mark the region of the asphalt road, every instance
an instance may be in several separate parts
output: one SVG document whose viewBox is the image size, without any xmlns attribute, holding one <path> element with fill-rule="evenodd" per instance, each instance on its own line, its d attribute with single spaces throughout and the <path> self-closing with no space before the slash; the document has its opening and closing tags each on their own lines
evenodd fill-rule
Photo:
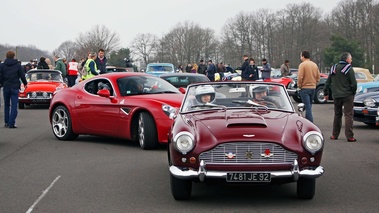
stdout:
<svg viewBox="0 0 379 213">
<path fill-rule="evenodd" d="M 326 170 L 325 174 L 317 180 L 315 197 L 311 200 L 300 200 L 296 198 L 296 183 L 279 186 L 259 186 L 239 187 L 193 184 L 192 200 L 176 202 L 170 194 L 169 176 L 165 146 L 153 151 L 142 151 L 137 144 L 117 139 L 89 136 L 81 136 L 74 142 L 65 142 L 57 140 L 52 133 L 48 119 L 48 107 L 28 107 L 20 111 L 17 120 L 18 129 L 8 129 L 0 125 L 0 212 L 153 212 L 319 212 L 378 212 L 379 182 L 379 158 L 378 151 L 379 147 L 378 128 L 374 128 L 358 123 L 354 124 L 357 143 L 348 143 L 342 134 L 337 141 L 326 140 L 322 164 Z M 333 103 L 313 106 L 315 122 L 322 130 L 327 139 L 331 134 L 333 111 Z M 3 121 L 3 108 L 1 108 L 0 117 L 1 125 Z"/>
</svg>

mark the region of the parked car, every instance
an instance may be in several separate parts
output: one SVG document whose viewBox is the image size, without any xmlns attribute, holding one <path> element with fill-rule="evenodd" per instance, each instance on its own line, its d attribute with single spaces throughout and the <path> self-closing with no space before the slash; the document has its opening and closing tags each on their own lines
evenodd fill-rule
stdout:
<svg viewBox="0 0 379 213">
<path fill-rule="evenodd" d="M 169 74 L 164 74 L 160 75 L 160 78 L 164 79 L 177 88 L 184 87 L 182 88 L 186 88 L 189 84 L 194 83 L 204 82 L 208 82 L 210 81 L 209 78 L 202 74 L 190 73 L 171 73 Z"/>
<path fill-rule="evenodd" d="M 155 149 L 159 143 L 167 143 L 167 135 L 173 121 L 170 116 L 180 107 L 183 98 L 183 94 L 176 88 L 163 79 L 148 74 L 133 72 L 122 72 L 118 73 L 111 73 L 99 75 L 81 82 L 70 88 L 57 92 L 54 96 L 51 102 L 49 116 L 53 133 L 58 140 L 74 140 L 80 135 L 95 135 L 115 137 L 139 142 L 142 149 Z"/>
<path fill-rule="evenodd" d="M 355 75 L 357 82 L 361 83 L 364 82 L 370 82 L 374 81 L 374 77 L 373 77 L 368 69 L 357 67 L 353 67 L 355 74 Z"/>
<path fill-rule="evenodd" d="M 354 101 L 354 113 L 353 117 L 354 121 L 361 122 L 371 126 L 378 125 L 379 113 L 379 91 L 377 92 L 372 92 L 361 94 L 356 95 Z"/>
<path fill-rule="evenodd" d="M 316 178 L 321 176 L 324 172 L 321 162 L 324 143 L 324 138 L 319 128 L 296 111 L 283 85 L 275 83 L 255 82 L 210 82 L 189 85 L 182 104 L 169 133 L 168 150 L 168 158 L 171 190 L 173 197 L 177 200 L 185 200 L 191 197 L 192 182 L 238 184 L 277 184 L 297 182 L 297 194 L 298 198 L 312 199 L 315 193 Z M 303 112 L 305 104 L 298 104 L 298 112 Z"/>
<path fill-rule="evenodd" d="M 271 78 L 263 80 L 265 81 L 263 82 L 273 82 L 282 84 L 287 88 L 289 88 L 292 82 L 292 79 L 289 77 L 281 77 L 281 73 L 280 69 L 272 69 L 271 74 Z"/>
<path fill-rule="evenodd" d="M 157 76 L 159 77 L 160 75 L 168 73 L 175 73 L 175 69 L 173 64 L 169 63 L 149 63 L 147 66 L 145 73 Z"/>
<path fill-rule="evenodd" d="M 314 102 L 318 104 L 322 104 L 327 103 L 327 100 L 324 99 L 324 91 L 323 93 L 324 86 L 327 80 L 327 75 L 320 75 L 320 80 L 316 86 L 316 89 L 314 98 Z M 292 78 L 292 82 L 289 86 L 287 90 L 289 95 L 292 96 L 293 100 L 297 102 L 298 103 L 302 103 L 302 101 L 298 93 L 297 80 L 297 74 L 294 74 L 290 76 Z M 329 100 L 333 100 L 333 98 L 331 88 L 329 90 Z"/>
<path fill-rule="evenodd" d="M 371 92 L 379 91 L 379 81 L 374 81 L 372 82 L 358 83 L 357 88 L 357 92 L 355 93 L 359 94 Z"/>
<path fill-rule="evenodd" d="M 116 72 L 133 72 L 133 68 L 120 67 L 114 66 L 106 66 L 106 71 L 107 73 Z"/>
<path fill-rule="evenodd" d="M 42 104 L 49 105 L 54 93 L 57 91 L 68 87 L 66 83 L 64 83 L 62 76 L 60 71 L 54 70 L 35 69 L 29 70 L 26 74 L 26 79 L 28 83 L 26 89 L 22 83 L 21 89 L 19 93 L 19 109 L 24 109 L 25 105 L 36 104 Z"/>
</svg>

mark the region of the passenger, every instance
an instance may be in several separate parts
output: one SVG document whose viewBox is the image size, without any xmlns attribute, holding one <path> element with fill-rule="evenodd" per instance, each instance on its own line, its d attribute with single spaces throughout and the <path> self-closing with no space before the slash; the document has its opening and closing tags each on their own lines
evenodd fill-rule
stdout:
<svg viewBox="0 0 379 213">
<path fill-rule="evenodd" d="M 213 103 L 215 101 L 215 97 L 216 95 L 215 91 L 213 87 L 209 85 L 206 85 L 202 86 L 198 86 L 195 91 L 196 95 L 196 100 L 198 103 L 199 104 Z"/>
</svg>

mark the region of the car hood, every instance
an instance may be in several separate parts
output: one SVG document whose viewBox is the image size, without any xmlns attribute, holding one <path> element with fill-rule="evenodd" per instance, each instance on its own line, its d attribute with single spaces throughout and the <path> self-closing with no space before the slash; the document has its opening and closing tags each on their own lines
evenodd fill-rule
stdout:
<svg viewBox="0 0 379 213">
<path fill-rule="evenodd" d="M 375 82 L 370 82 L 358 83 L 357 86 L 360 87 L 360 86 L 364 88 L 378 86 L 379 85 L 379 81 L 373 81 Z"/>
<path fill-rule="evenodd" d="M 357 94 L 355 97 L 354 101 L 357 102 L 363 102 L 364 100 L 364 99 L 368 98 L 372 98 L 378 101 L 379 101 L 379 92 L 369 92 L 367 93 Z"/>
<path fill-rule="evenodd" d="M 195 113 L 188 115 L 184 115 L 186 123 L 193 128 L 194 135 L 198 136 L 197 140 L 207 141 L 210 148 L 220 142 L 235 141 L 248 141 L 270 142 L 279 143 L 297 150 L 299 146 L 298 144 L 302 137 L 299 130 L 304 127 L 307 121 L 299 115 L 287 112 L 275 111 L 271 111 L 260 113 L 250 110 L 221 110 L 217 112 L 207 112 Z"/>
<path fill-rule="evenodd" d="M 63 84 L 59 82 L 48 82 L 50 83 L 44 82 L 29 82 L 27 85 L 27 89 L 26 87 L 25 92 L 38 91 L 47 91 L 52 92 L 56 91 L 56 88 L 61 85 L 63 86 Z"/>
</svg>

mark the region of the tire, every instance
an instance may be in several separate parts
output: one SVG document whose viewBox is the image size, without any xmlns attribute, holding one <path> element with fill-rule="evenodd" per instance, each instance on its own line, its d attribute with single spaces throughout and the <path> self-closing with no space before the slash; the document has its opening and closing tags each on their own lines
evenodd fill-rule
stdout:
<svg viewBox="0 0 379 213">
<path fill-rule="evenodd" d="M 24 109 L 25 108 L 25 104 L 21 102 L 19 102 L 18 107 L 20 109 Z"/>
<path fill-rule="evenodd" d="M 190 198 L 192 190 L 192 181 L 188 180 L 179 179 L 174 176 L 171 174 L 170 173 L 170 177 L 171 193 L 175 200 L 186 200 Z"/>
<path fill-rule="evenodd" d="M 57 139 L 62 140 L 72 140 L 77 139 L 78 135 L 73 133 L 72 126 L 72 121 L 69 113 L 66 107 L 62 106 L 59 106 L 54 109 L 52 116 L 51 125 L 52 123 L 52 129 L 53 133 Z"/>
<path fill-rule="evenodd" d="M 372 123 L 364 122 L 364 124 L 366 124 L 368 126 L 372 126 L 372 127 L 376 126 L 376 123 Z"/>
<path fill-rule="evenodd" d="M 142 149 L 147 150 L 156 148 L 158 145 L 158 139 L 156 127 L 155 122 L 151 115 L 149 113 L 145 112 L 141 112 L 139 115 L 138 122 L 138 141 Z"/>
<path fill-rule="evenodd" d="M 315 178 L 299 178 L 299 179 L 297 182 L 297 197 L 303 199 L 311 199 L 313 198 L 315 194 L 316 182 Z"/>
<path fill-rule="evenodd" d="M 300 97 L 301 96 L 295 95 L 292 96 L 292 97 L 294 101 L 298 103 L 302 103 L 302 101 Z"/>
<path fill-rule="evenodd" d="M 327 100 L 324 99 L 324 95 L 323 88 L 325 86 L 321 85 L 323 86 L 318 86 L 315 91 L 314 102 L 318 104 L 323 104 L 327 103 Z"/>
</svg>

